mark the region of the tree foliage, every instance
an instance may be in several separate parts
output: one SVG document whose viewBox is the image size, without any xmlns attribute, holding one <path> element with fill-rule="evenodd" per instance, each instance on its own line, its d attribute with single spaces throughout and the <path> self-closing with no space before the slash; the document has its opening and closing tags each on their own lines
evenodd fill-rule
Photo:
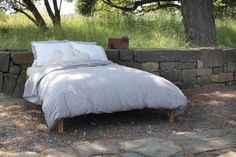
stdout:
<svg viewBox="0 0 236 157">
<path fill-rule="evenodd" d="M 231 17 L 236 19 L 236 1 L 234 0 L 215 0 L 214 3 L 215 13 L 216 17 L 220 18 L 227 17 Z"/>
<path fill-rule="evenodd" d="M 95 10 L 95 6 L 96 0 L 77 0 L 76 3 L 76 7 L 78 12 L 84 15 L 91 15 Z"/>
<path fill-rule="evenodd" d="M 175 8 L 180 9 L 181 5 L 181 0 L 77 0 L 77 9 L 81 14 L 86 15 L 92 15 L 93 12 L 103 10 L 114 11 L 114 7 L 118 10 L 120 10 L 124 13 L 130 12 L 133 13 L 146 13 L 151 11 L 155 11 L 161 9 L 171 8 Z M 236 16 L 236 1 L 234 0 L 214 0 L 214 5 L 215 15 L 218 17 L 231 17 L 235 18 Z M 104 6 L 105 3 L 108 6 Z"/>
</svg>

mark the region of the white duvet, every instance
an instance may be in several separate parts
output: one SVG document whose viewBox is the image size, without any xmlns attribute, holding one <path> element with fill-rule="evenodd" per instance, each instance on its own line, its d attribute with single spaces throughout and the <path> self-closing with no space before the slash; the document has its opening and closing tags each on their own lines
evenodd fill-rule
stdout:
<svg viewBox="0 0 236 157">
<path fill-rule="evenodd" d="M 92 113 L 108 113 L 120 111 L 125 111 L 135 109 L 151 108 L 158 109 L 177 109 L 177 113 L 182 113 L 186 107 L 187 103 L 187 99 L 186 98 L 179 88 L 169 81 L 163 78 L 153 74 L 140 70 L 118 65 L 108 61 L 103 61 L 89 60 L 91 61 L 77 62 L 67 62 L 46 66 L 41 69 L 37 72 L 30 76 L 25 85 L 24 98 L 33 103 L 42 105 L 43 110 L 47 124 L 50 129 L 54 127 L 57 121 L 62 118 L 72 117 Z"/>
</svg>

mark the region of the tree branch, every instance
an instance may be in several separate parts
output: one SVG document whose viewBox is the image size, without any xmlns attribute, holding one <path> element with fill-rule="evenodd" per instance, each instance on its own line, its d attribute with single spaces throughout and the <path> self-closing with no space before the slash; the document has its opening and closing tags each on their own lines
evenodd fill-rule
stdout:
<svg viewBox="0 0 236 157">
<path fill-rule="evenodd" d="M 151 11 L 155 11 L 161 9 L 170 8 L 174 8 L 181 9 L 181 6 L 176 4 L 162 4 L 164 5 L 159 5 L 152 8 L 147 9 L 143 8 L 141 9 L 143 10 L 138 11 L 139 13 L 143 12 L 147 12 L 146 13 Z"/>
<path fill-rule="evenodd" d="M 28 18 L 35 24 L 38 26 L 38 24 L 36 20 L 31 16 L 23 10 L 18 8 L 13 7 L 13 9 L 17 12 L 19 12 L 23 14 Z"/>
<path fill-rule="evenodd" d="M 132 12 L 136 10 L 137 8 L 142 6 L 146 4 L 154 3 L 158 3 L 159 5 L 159 7 L 156 7 L 157 9 L 167 7 L 173 7 L 180 8 L 180 6 L 176 4 L 171 3 L 162 5 L 160 5 L 160 2 L 175 2 L 179 0 L 143 0 L 135 1 L 131 7 L 124 6 L 120 6 L 115 4 L 110 0 L 102 0 L 104 3 L 113 7 L 121 10 L 125 12 Z M 164 7 L 161 7 L 162 6 Z"/>
<path fill-rule="evenodd" d="M 48 0 L 44 0 L 44 3 L 49 16 L 50 16 L 51 19 L 55 18 L 54 17 L 54 13 L 53 13 Z"/>
</svg>

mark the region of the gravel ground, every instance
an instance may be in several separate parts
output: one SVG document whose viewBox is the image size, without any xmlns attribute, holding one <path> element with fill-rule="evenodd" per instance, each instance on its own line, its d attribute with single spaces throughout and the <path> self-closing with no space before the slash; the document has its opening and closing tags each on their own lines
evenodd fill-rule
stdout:
<svg viewBox="0 0 236 157">
<path fill-rule="evenodd" d="M 67 147 L 77 142 L 85 143 L 97 141 L 110 142 L 114 142 L 130 140 L 151 137 L 166 138 L 173 134 L 180 134 L 183 132 L 200 132 L 214 129 L 219 130 L 225 130 L 236 126 L 236 86 L 231 87 L 227 87 L 220 85 L 213 85 L 190 89 L 183 90 L 190 102 L 185 115 L 179 117 L 174 125 L 170 125 L 167 120 L 166 111 L 148 110 L 139 110 L 109 114 L 91 115 L 82 116 L 65 120 L 65 134 L 60 134 L 55 130 L 49 132 L 41 110 L 40 106 L 33 105 L 21 99 L 15 99 L 8 97 L 0 96 L 0 150 L 5 151 L 11 151 L 15 152 L 20 151 L 31 151 L 40 152 L 46 149 L 51 148 Z"/>
</svg>

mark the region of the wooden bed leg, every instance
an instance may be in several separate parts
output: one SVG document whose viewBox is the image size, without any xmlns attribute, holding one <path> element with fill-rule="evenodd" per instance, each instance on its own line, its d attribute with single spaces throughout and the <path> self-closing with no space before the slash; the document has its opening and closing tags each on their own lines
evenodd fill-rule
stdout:
<svg viewBox="0 0 236 157">
<path fill-rule="evenodd" d="M 60 119 L 58 123 L 58 131 L 59 133 L 63 133 L 64 131 L 64 119 Z"/>
<path fill-rule="evenodd" d="M 174 123 L 175 119 L 175 109 L 174 111 L 173 109 L 169 111 L 169 116 L 168 114 L 169 118 L 169 123 L 172 124 Z"/>
</svg>

